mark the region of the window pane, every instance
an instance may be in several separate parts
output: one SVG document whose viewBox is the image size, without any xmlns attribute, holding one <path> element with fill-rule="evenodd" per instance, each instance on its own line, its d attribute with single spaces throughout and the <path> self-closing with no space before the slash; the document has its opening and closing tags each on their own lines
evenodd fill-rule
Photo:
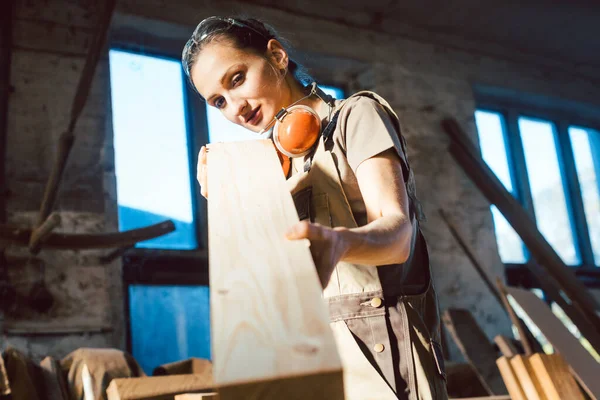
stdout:
<svg viewBox="0 0 600 400">
<path fill-rule="evenodd" d="M 110 50 L 109 55 L 116 173 L 119 214 L 119 229 L 126 230 L 141 227 L 171 219 L 176 224 L 176 232 L 138 244 L 139 247 L 182 249 L 193 249 L 197 247 L 196 231 L 194 225 L 186 124 L 185 119 L 182 72 L 180 62 L 115 50 Z"/>
<path fill-rule="evenodd" d="M 344 97 L 344 91 L 341 89 L 336 87 L 330 86 L 325 86 L 319 85 L 320 88 L 327 94 L 335 98 L 336 99 L 343 99 Z"/>
<path fill-rule="evenodd" d="M 147 374 L 151 374 L 153 369 L 162 364 L 194 357 L 210 359 L 210 321 L 209 288 L 205 286 L 163 286 L 129 285 L 130 320 L 132 343 L 132 354 Z"/>
<path fill-rule="evenodd" d="M 558 159 L 553 126 L 550 122 L 528 118 L 520 117 L 518 122 L 522 140 L 537 224 L 538 228 L 566 264 L 575 265 L 580 263 L 579 255 L 576 250 L 570 217 L 568 212 L 564 188 Z"/>
<path fill-rule="evenodd" d="M 482 155 L 483 159 L 494 172 L 506 188 L 508 190 L 514 194 L 509 168 L 503 130 L 503 119 L 502 115 L 498 113 L 479 110 L 475 112 L 475 116 Z M 523 244 L 520 238 L 497 208 L 495 206 L 491 206 L 492 213 L 499 252 L 501 258 L 504 263 L 524 263 L 526 260 Z"/>
<path fill-rule="evenodd" d="M 589 129 L 571 127 L 569 130 L 575 160 L 576 168 L 581 188 L 584 208 L 594 255 L 595 264 L 600 266 L 600 201 L 598 177 L 598 171 L 600 164 L 600 132 Z"/>
</svg>

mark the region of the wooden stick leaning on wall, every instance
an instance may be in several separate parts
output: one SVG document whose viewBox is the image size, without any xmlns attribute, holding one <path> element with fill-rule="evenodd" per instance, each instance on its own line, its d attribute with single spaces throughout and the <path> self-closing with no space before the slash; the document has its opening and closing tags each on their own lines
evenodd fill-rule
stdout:
<svg viewBox="0 0 600 400">
<path fill-rule="evenodd" d="M 329 323 L 328 313 L 322 297 L 322 291 L 307 241 L 290 241 L 285 239 L 285 232 L 299 219 L 272 142 L 265 140 L 211 145 L 208 154 L 208 188 L 209 252 L 211 314 L 211 332 L 214 380 L 221 400 L 252 398 L 259 392 L 262 400 L 286 398 L 319 400 L 323 399 L 342 400 L 344 396 L 341 362 Z"/>
<path fill-rule="evenodd" d="M 454 119 L 449 118 L 442 121 L 442 126 L 451 139 L 450 151 L 457 161 L 491 203 L 495 204 L 522 239 L 534 257 L 540 261 L 545 269 L 561 287 L 565 293 L 577 306 L 583 317 L 587 320 L 589 325 L 578 326 L 582 333 L 596 348 L 600 348 L 600 319 L 596 313 L 599 307 L 596 301 L 577 278 L 571 269 L 567 267 L 554 250 L 541 234 L 529 216 L 519 203 L 506 189 L 478 154 L 476 148 Z M 583 318 L 571 318 L 574 322 Z M 590 330 L 590 325 L 595 328 Z"/>
<path fill-rule="evenodd" d="M 69 124 L 67 129 L 61 136 L 59 140 L 57 156 L 48 180 L 45 189 L 36 226 L 32 235 L 42 226 L 48 217 L 55 203 L 62 176 L 75 138 L 74 133 L 75 126 L 80 115 L 86 103 L 91 86 L 97 64 L 104 47 L 108 30 L 114 9 L 116 4 L 116 0 L 108 0 L 98 4 L 103 4 L 104 8 L 99 19 L 96 33 L 88 50 L 86 59 L 73 101 L 70 116 Z"/>
<path fill-rule="evenodd" d="M 140 241 L 146 240 L 169 233 L 175 230 L 175 226 L 172 221 L 168 220 L 163 222 L 141 228 L 118 232 L 109 233 L 85 234 L 50 233 L 44 241 L 44 248 L 63 249 L 94 249 L 113 248 L 131 246 Z M 20 246 L 27 246 L 34 230 L 0 224 L 0 241 Z"/>
<path fill-rule="evenodd" d="M 497 278 L 496 282 L 498 290 L 501 295 L 502 303 L 508 314 L 510 318 L 512 323 L 517 329 L 521 343 L 524 349 L 526 355 L 529 356 L 534 353 L 532 346 L 525 332 L 526 326 L 525 328 L 524 324 L 516 314 L 512 306 L 511 306 L 506 293 L 506 289 L 501 279 Z"/>
<path fill-rule="evenodd" d="M 213 392 L 213 383 L 211 379 L 207 379 L 206 375 L 187 374 L 183 375 L 176 375 L 112 379 L 106 391 L 108 400 L 138 400 L 142 399 L 163 400 L 172 400 L 175 395 L 187 393 Z"/>
<path fill-rule="evenodd" d="M 459 245 L 467 256 L 478 273 L 490 291 L 494 296 L 502 307 L 508 313 L 511 320 L 510 311 L 505 306 L 504 297 L 497 286 L 495 286 L 475 253 L 464 239 L 450 216 L 443 210 L 440 209 L 438 211 L 443 220 L 446 224 L 449 230 Z M 527 327 L 523 325 L 522 320 L 519 324 L 524 331 L 523 333 L 525 338 L 531 345 L 535 345 L 536 351 L 542 351 L 541 346 L 533 336 Z M 516 321 L 520 322 L 520 319 L 517 317 Z"/>
<path fill-rule="evenodd" d="M 490 395 L 500 395 L 508 392 L 503 382 L 495 363 L 497 356 L 496 351 L 469 311 L 464 309 L 459 309 L 449 308 L 444 311 L 442 315 L 442 321 L 448 330 L 467 362 L 471 365 L 477 376 L 480 382 L 486 389 Z"/>
</svg>

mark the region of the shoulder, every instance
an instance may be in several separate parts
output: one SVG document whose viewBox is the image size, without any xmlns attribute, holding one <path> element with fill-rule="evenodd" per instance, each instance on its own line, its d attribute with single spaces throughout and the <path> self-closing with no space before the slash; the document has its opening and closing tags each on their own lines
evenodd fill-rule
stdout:
<svg viewBox="0 0 600 400">
<path fill-rule="evenodd" d="M 398 131 L 399 127 L 396 126 L 398 122 L 397 118 L 385 100 L 374 93 L 368 92 L 364 92 L 364 94 L 352 96 L 341 103 L 341 108 L 339 117 L 340 127 L 344 131 L 350 129 L 367 127 L 367 126 L 380 128 L 393 132 Z"/>
</svg>

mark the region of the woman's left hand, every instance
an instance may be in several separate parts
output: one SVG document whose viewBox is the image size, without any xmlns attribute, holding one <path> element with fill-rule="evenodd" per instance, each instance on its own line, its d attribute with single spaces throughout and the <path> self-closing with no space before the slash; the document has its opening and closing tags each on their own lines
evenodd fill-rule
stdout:
<svg viewBox="0 0 600 400">
<path fill-rule="evenodd" d="M 316 223 L 311 223 L 306 221 L 302 221 L 291 227 L 286 234 L 286 239 L 292 240 L 309 239 L 311 252 L 318 274 L 322 287 L 325 288 L 336 265 L 342 258 L 347 250 L 347 245 L 341 232 L 346 228 L 337 228 L 333 229 Z"/>
</svg>

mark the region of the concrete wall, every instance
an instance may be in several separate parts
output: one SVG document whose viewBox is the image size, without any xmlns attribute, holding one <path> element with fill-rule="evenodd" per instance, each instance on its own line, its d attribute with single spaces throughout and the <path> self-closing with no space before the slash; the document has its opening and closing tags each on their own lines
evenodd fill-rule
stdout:
<svg viewBox="0 0 600 400">
<path fill-rule="evenodd" d="M 476 134 L 473 115 L 476 106 L 473 85 L 485 85 L 582 102 L 600 107 L 600 93 L 594 89 L 596 71 L 492 46 L 475 47 L 470 43 L 446 40 L 440 45 L 438 37 L 423 35 L 417 40 L 401 35 L 356 28 L 333 17 L 302 15 L 264 5 L 242 5 L 237 2 L 177 0 L 167 3 L 160 0 L 120 0 L 112 35 L 152 46 L 147 37 L 160 38 L 161 46 L 176 54 L 199 19 L 214 14 L 224 15 L 239 11 L 267 20 L 292 42 L 300 59 L 313 70 L 315 77 L 327 83 L 345 85 L 349 90 L 372 89 L 384 96 L 400 114 L 409 148 L 409 158 L 416 172 L 418 192 L 428 215 L 428 222 L 423 226 L 431 252 L 431 262 L 441 307 L 462 307 L 471 310 L 490 338 L 500 333 L 509 334 L 509 324 L 506 317 L 450 234 L 437 212 L 441 207 L 451 215 L 492 276 L 503 276 L 496 245 L 488 203 L 447 152 L 448 140 L 439 125 L 440 118 L 449 115 L 455 116 L 476 141 Z M 32 1 L 18 0 L 17 5 L 11 80 L 14 89 L 10 98 L 7 170 L 9 187 L 8 212 L 9 222 L 28 225 L 34 222 L 45 182 L 54 158 L 56 140 L 67 124 L 70 106 L 96 19 L 96 0 L 73 2 L 65 0 Z M 96 330 L 110 326 L 110 332 L 35 337 L 9 336 L 9 342 L 38 356 L 49 354 L 59 357 L 80 346 L 124 346 L 123 297 L 119 262 L 102 265 L 97 261 L 102 252 L 43 251 L 39 257 L 45 262 L 45 280 L 57 303 L 47 314 L 39 314 L 25 307 L 6 317 L 9 323 L 24 321 Z M 100 232 L 116 230 L 114 178 L 110 124 L 110 93 L 106 55 L 99 64 L 90 98 L 78 125 L 76 143 L 60 196 L 59 208 L 66 223 L 60 228 L 70 232 Z M 39 276 L 24 250 L 10 248 L 10 277 L 21 293 L 26 293 Z M 452 348 L 452 358 L 459 358 Z"/>
</svg>

